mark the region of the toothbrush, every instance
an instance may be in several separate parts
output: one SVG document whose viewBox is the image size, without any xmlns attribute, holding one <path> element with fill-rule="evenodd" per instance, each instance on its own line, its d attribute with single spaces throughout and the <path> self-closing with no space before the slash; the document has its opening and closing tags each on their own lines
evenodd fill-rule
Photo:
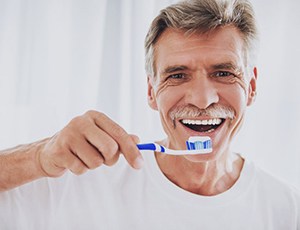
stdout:
<svg viewBox="0 0 300 230">
<path fill-rule="evenodd" d="M 206 136 L 192 136 L 186 141 L 187 149 L 188 150 L 175 150 L 169 149 L 161 145 L 154 143 L 147 143 L 137 144 L 138 149 L 141 150 L 151 150 L 167 154 L 174 155 L 187 155 L 204 154 L 212 152 L 212 143 L 210 137 Z"/>
</svg>

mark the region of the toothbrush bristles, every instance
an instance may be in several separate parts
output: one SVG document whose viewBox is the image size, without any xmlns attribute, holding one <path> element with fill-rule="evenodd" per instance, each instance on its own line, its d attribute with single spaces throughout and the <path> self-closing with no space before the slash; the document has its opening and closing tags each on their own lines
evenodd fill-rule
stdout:
<svg viewBox="0 0 300 230">
<path fill-rule="evenodd" d="M 188 150 L 197 150 L 208 149 L 212 148 L 212 143 L 210 137 L 204 136 L 206 137 L 200 136 L 191 136 L 187 142 L 186 140 L 186 145 Z"/>
</svg>

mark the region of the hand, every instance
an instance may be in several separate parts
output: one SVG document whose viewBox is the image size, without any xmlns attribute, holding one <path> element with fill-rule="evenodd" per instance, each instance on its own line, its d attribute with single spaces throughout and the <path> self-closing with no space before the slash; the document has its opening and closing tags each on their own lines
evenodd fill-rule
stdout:
<svg viewBox="0 0 300 230">
<path fill-rule="evenodd" d="M 110 166 L 116 163 L 121 153 L 124 155 L 127 161 L 132 167 L 137 169 L 141 168 L 143 161 L 142 157 L 136 146 L 139 140 L 137 136 L 133 135 L 129 135 L 126 131 L 104 114 L 96 111 L 87 111 L 84 115 L 76 117 L 70 121 L 68 125 L 51 138 L 45 140 L 44 145 L 38 153 L 38 161 L 42 169 L 47 176 L 56 177 L 60 176 L 68 169 L 78 175 L 83 173 L 90 169 L 94 169 L 104 164 Z"/>
</svg>

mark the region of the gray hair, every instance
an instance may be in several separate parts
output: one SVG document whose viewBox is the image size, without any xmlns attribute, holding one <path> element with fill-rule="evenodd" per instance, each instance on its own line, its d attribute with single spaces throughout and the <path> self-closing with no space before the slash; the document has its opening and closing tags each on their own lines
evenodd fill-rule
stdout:
<svg viewBox="0 0 300 230">
<path fill-rule="evenodd" d="M 189 34 L 196 33 L 204 34 L 226 25 L 233 25 L 240 31 L 244 42 L 245 66 L 247 67 L 251 66 L 249 62 L 253 62 L 255 58 L 255 48 L 258 38 L 257 28 L 252 5 L 248 0 L 185 0 L 161 10 L 159 15 L 154 19 L 146 36 L 145 41 L 145 67 L 148 76 L 156 77 L 155 60 L 155 45 L 158 39 L 167 28 L 172 28 L 182 30 Z"/>
</svg>

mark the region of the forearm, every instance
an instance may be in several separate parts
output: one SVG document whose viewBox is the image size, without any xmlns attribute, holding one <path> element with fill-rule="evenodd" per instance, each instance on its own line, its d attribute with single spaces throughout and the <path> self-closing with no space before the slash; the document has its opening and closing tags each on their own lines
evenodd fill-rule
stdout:
<svg viewBox="0 0 300 230">
<path fill-rule="evenodd" d="M 38 156 L 39 158 L 39 152 L 43 145 L 46 140 L 47 139 L 25 145 L 21 145 L 14 148 L 8 149 L 0 152 L 0 192 L 2 192 L 16 187 L 42 177 L 46 175 L 40 166 Z"/>
</svg>

